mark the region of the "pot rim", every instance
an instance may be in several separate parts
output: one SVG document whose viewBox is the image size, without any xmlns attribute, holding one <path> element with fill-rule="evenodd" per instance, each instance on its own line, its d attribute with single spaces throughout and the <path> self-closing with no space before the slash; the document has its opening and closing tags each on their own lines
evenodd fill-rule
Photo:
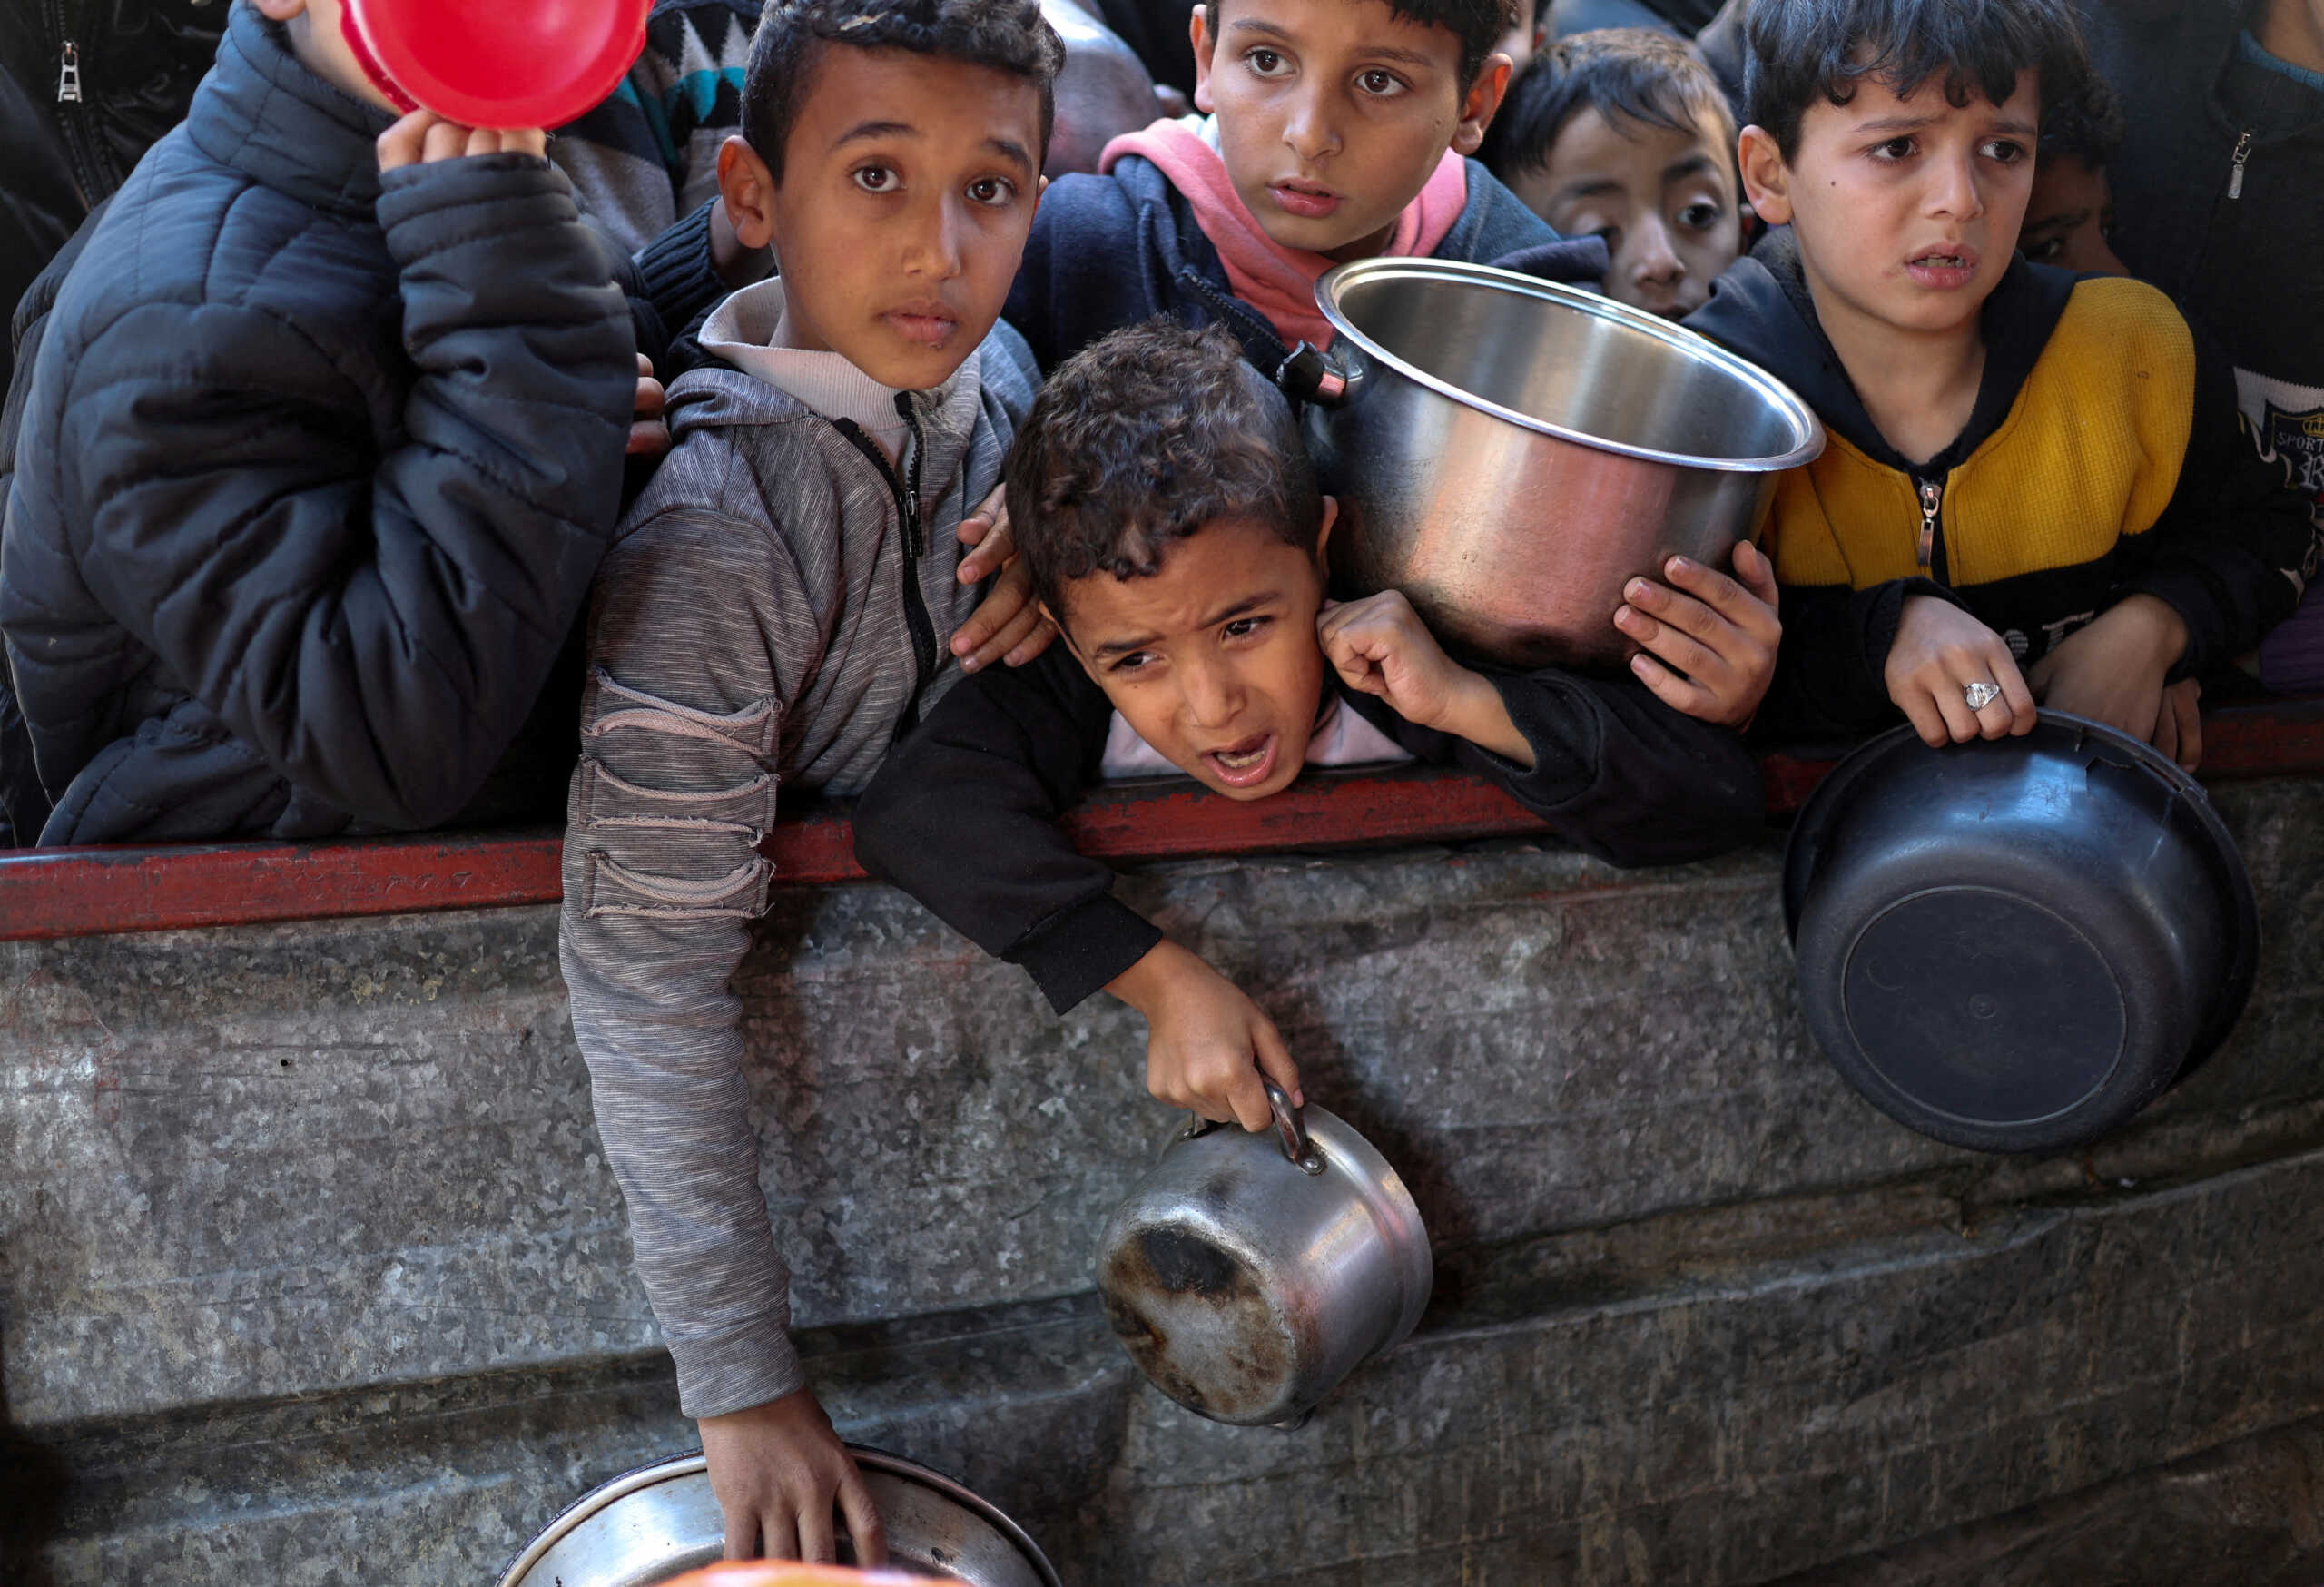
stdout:
<svg viewBox="0 0 2324 1587">
<path fill-rule="evenodd" d="M 585 1522 L 621 1500 L 652 1486 L 707 1471 L 706 1456 L 700 1452 L 667 1457 L 636 1467 L 606 1482 L 566 1505 L 500 1575 L 498 1587 L 517 1587 L 536 1563 Z M 850 1443 L 844 1445 L 861 1468 L 880 1472 L 933 1489 L 978 1515 L 1016 1546 L 1048 1587 L 1062 1587 L 1061 1579 L 1045 1554 L 1019 1525 L 989 1501 L 941 1473 L 886 1451 Z"/>
<path fill-rule="evenodd" d="M 1702 336 L 1670 321 L 1600 295 L 1525 273 L 1463 261 L 1385 256 L 1337 265 L 1319 278 L 1313 291 L 1318 308 L 1337 332 L 1362 349 L 1366 357 L 1442 397 L 1537 434 L 1643 461 L 1728 473 L 1777 473 L 1814 461 L 1826 447 L 1826 430 L 1812 410 L 1791 389 L 1764 370 Z M 1391 353 L 1347 316 L 1339 301 L 1345 291 L 1372 281 L 1401 276 L 1495 288 L 1617 323 L 1649 336 L 1695 360 L 1716 367 L 1752 389 L 1787 422 L 1798 439 L 1787 452 L 1758 458 L 1714 458 L 1659 450 L 1572 429 L 1492 402 Z"/>
<path fill-rule="evenodd" d="M 2227 880 L 2220 902 L 2233 935 L 2225 975 L 2197 1022 L 2195 1036 L 2178 1072 L 2183 1076 L 2210 1056 L 2225 1040 L 2243 1013 L 2256 981 L 2260 934 L 2255 893 L 2240 847 L 2198 778 L 2152 745 L 2097 721 L 2046 707 L 2039 709 L 2037 727 L 2025 736 L 1973 743 L 2029 754 L 2045 748 L 2075 752 L 2094 744 L 2129 758 L 2171 790 L 2177 803 L 2192 812 Z M 1939 755 L 1920 739 L 1917 729 L 1907 724 L 1885 731 L 1854 749 L 1817 787 L 1796 816 L 1786 843 L 1781 883 L 1787 938 L 1796 943 L 1806 901 L 1822 874 L 1818 844 L 1856 797 L 1855 787 L 1875 766 L 1918 748 Z"/>
</svg>

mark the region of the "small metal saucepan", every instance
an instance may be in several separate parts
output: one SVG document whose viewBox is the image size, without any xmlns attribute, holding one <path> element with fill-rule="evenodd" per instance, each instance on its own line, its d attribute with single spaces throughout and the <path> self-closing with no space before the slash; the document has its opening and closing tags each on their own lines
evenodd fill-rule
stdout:
<svg viewBox="0 0 2324 1587">
<path fill-rule="evenodd" d="M 1288 390 L 1311 398 L 1305 432 L 1324 488 L 1338 496 L 1343 516 L 1330 540 L 1334 585 L 1345 596 L 1402 589 L 1447 646 L 1512 664 L 1620 667 L 1632 646 L 1610 623 L 1630 577 L 1659 573 L 1672 553 L 1725 568 L 1735 540 L 1749 536 L 1777 475 L 1819 455 L 1825 433 L 1809 408 L 1774 377 L 1698 335 L 1608 298 L 1520 273 L 1454 261 L 1399 258 L 1359 261 L 1325 272 L 1315 295 L 1336 333 L 1327 360 L 1305 348 L 1279 376 Z"/>
<path fill-rule="evenodd" d="M 2151 746 L 2096 723 L 2046 710 L 2030 735 L 1930 749 L 1906 726 L 1871 741 L 1836 769 L 1800 812 L 1786 852 L 1784 897 L 1805 1020 L 1827 1057 L 1851 1086 L 1898 1120 L 1940 1141 L 1990 1151 L 2057 1150 L 2082 1145 L 2120 1125 L 2226 1037 L 2251 991 L 2259 939 L 2254 893 L 2237 847 L 2198 782 Z"/>
<path fill-rule="evenodd" d="M 1178 1133 L 1106 1224 L 1097 1258 L 1097 1280 L 1111 1326 L 1140 1370 L 1175 1402 L 1210 1419 L 1236 1424 L 1295 1424 L 1362 1362 L 1393 1346 L 1416 1326 L 1433 1289 L 1432 1249 L 1417 1208 L 1394 1168 L 1354 1129 L 1320 1107 L 1298 1110 L 1269 1082 L 1276 1131 L 1261 1135 L 1196 1120 Z"/>
<path fill-rule="evenodd" d="M 722 1558 L 725 1529 L 702 1454 L 664 1460 L 611 1480 L 568 1506 L 504 1572 L 498 1587 L 652 1587 Z M 884 1452 L 850 1445 L 887 1532 L 891 1572 L 988 1587 L 1062 1587 L 1057 1572 L 1029 1537 L 1002 1512 L 960 1484 L 926 1467 Z"/>
</svg>

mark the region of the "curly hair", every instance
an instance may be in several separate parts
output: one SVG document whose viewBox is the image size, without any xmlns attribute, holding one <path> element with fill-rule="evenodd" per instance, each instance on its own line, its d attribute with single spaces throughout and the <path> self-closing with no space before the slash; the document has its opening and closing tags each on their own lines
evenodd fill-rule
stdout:
<svg viewBox="0 0 2324 1587">
<path fill-rule="evenodd" d="M 822 45 L 837 43 L 866 49 L 896 49 L 990 68 L 1030 81 L 1039 90 L 1040 149 L 1034 152 L 1036 167 L 1044 160 L 1054 121 L 1054 80 L 1065 59 L 1062 41 L 1042 15 L 1038 0 L 777 0 L 766 7 L 752 44 L 741 103 L 741 133 L 777 182 L 783 178 L 784 146 L 812 87 L 814 66 Z"/>
<path fill-rule="evenodd" d="M 2043 124 L 2090 104 L 2101 81 L 2091 64 L 2073 0 L 1753 0 L 1746 23 L 1745 98 L 1748 120 L 1771 134 L 1787 162 L 1796 156 L 1803 115 L 1817 100 L 1849 104 L 1857 82 L 1870 77 L 1901 97 L 1941 74 L 1947 103 L 1962 108 L 1978 94 L 1997 105 L 2011 96 L 2019 73 L 2031 68 L 2037 75 Z"/>
<path fill-rule="evenodd" d="M 1236 339 L 1217 326 L 1197 330 L 1166 316 L 1110 332 L 1060 364 L 1045 383 L 1008 457 L 1004 476 L 1010 524 L 1037 593 L 1061 619 L 1065 586 L 1100 573 L 1123 580 L 1155 575 L 1167 548 L 1216 520 L 1234 518 L 1262 525 L 1288 545 L 1312 549 L 1321 529 L 1321 502 L 1315 472 L 1286 397 L 1244 360 Z"/>
<path fill-rule="evenodd" d="M 1487 163 L 1498 175 L 1544 169 L 1558 135 L 1576 113 L 1593 109 L 1608 124 L 1619 128 L 1623 121 L 1685 134 L 1707 128 L 1732 154 L 1736 131 L 1731 111 L 1716 77 L 1690 44 L 1657 29 L 1608 28 L 1568 35 L 1536 54 L 1512 86 L 1493 128 Z"/>
</svg>

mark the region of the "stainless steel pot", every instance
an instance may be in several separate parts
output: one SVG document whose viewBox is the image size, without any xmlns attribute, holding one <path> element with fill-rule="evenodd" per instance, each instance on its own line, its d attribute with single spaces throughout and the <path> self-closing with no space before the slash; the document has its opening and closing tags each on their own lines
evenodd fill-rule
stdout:
<svg viewBox="0 0 2324 1587">
<path fill-rule="evenodd" d="M 590 1492 L 563 1512 L 505 1571 L 498 1587 L 650 1587 L 715 1561 L 723 1555 L 724 1526 L 701 1454 L 667 1459 L 626 1474 Z M 1055 1569 L 1022 1529 L 990 1503 L 940 1473 L 884 1452 L 850 1445 L 887 1531 L 892 1572 L 983 1587 L 1062 1587 Z"/>
<path fill-rule="evenodd" d="M 1836 769 L 1800 812 L 1786 853 L 1784 895 L 1805 1020 L 1836 1069 L 1866 1099 L 1911 1128 L 1945 1142 L 1991 1151 L 2058 1150 L 2084 1144 L 2121 1124 L 2225 1039 L 2253 987 L 2259 929 L 2251 883 L 2232 838 L 2198 782 L 2151 746 L 2096 723 L 2046 710 L 2029 735 L 1931 748 L 1907 725 L 1871 741 Z"/>
<path fill-rule="evenodd" d="M 1173 1137 L 1158 1160 L 1110 1217 L 1101 1236 L 1097 1265 L 1098 1286 L 1111 1326 L 1141 1371 L 1176 1403 L 1211 1419 L 1240 1425 L 1300 1420 L 1360 1363 L 1393 1346 L 1416 1326 L 1433 1288 L 1432 1250 L 1417 1208 L 1397 1173 L 1360 1134 L 1324 1109 L 1296 1109 L 1269 1083 L 1277 1130 L 1262 1136 L 1196 1120 Z"/>
<path fill-rule="evenodd" d="M 1323 379 L 1285 384 L 1315 392 L 1305 431 L 1324 488 L 1340 498 L 1343 517 L 1331 539 L 1334 584 L 1344 596 L 1402 589 L 1449 647 L 1516 665 L 1618 667 L 1634 647 L 1610 623 L 1629 578 L 1657 572 L 1673 552 L 1724 568 L 1735 540 L 1750 535 L 1777 473 L 1815 459 L 1825 443 L 1821 424 L 1794 392 L 1754 365 L 1664 320 L 1578 289 L 1482 265 L 1398 257 L 1336 266 L 1316 283 L 1317 302 L 1337 333 Z"/>
</svg>

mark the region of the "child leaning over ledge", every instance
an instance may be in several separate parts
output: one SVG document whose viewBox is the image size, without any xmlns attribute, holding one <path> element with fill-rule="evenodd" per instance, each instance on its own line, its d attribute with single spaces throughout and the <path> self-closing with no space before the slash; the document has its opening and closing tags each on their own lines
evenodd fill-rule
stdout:
<svg viewBox="0 0 2324 1587">
<path fill-rule="evenodd" d="M 2316 529 L 2280 462 L 2261 461 L 2240 434 L 2231 376 L 2158 291 L 2129 279 L 2081 279 L 2025 261 L 2015 252 L 2044 114 L 2083 94 L 2090 71 L 2069 0 L 1757 0 L 1748 19 L 1743 177 L 1753 205 L 1779 232 L 1719 281 L 1712 301 L 1688 322 L 1784 379 L 1817 409 L 1830 438 L 1819 459 L 1782 478 L 1761 534 L 1784 588 L 1785 641 L 1768 724 L 1822 735 L 1871 731 L 1904 713 L 1931 744 L 2030 731 L 2036 702 L 2106 722 L 2193 764 L 2200 750 L 2195 675 L 2252 646 L 2292 608 L 2315 566 Z"/>
<path fill-rule="evenodd" d="M 637 371 L 630 317 L 604 254 L 532 133 L 472 133 L 418 113 L 400 121 L 350 56 L 334 0 L 236 0 L 214 69 L 196 92 L 187 118 L 140 162 L 65 278 L 26 381 L 0 559 L 0 626 L 36 777 L 24 777 L 19 738 L 0 772 L 25 842 L 67 843 L 251 836 L 292 839 L 438 824 L 459 812 L 518 733 L 565 640 L 615 519 Z"/>
<path fill-rule="evenodd" d="M 1296 1097 L 1297 1073 L 1273 1023 L 1242 991 L 1111 896 L 1112 869 L 1076 853 L 1057 822 L 1093 780 L 1176 768 L 1232 799 L 1258 800 L 1284 789 L 1309 764 L 1410 759 L 1460 764 L 1493 780 L 1570 842 L 1620 864 L 1699 859 L 1751 840 L 1762 826 L 1758 774 L 1730 725 L 1748 719 L 1771 677 L 1777 637 L 1769 569 L 1748 546 L 1737 558 L 1758 593 L 1699 567 L 1669 570 L 1702 599 L 1658 586 L 1665 625 L 1624 617 L 1632 636 L 1691 676 L 1648 666 L 1654 684 L 1467 668 L 1449 659 L 1401 594 L 1329 606 L 1322 560 L 1337 508 L 1320 496 L 1286 399 L 1242 359 L 1228 334 L 1159 320 L 1106 337 L 1059 368 L 1044 389 L 1010 456 L 1006 486 L 1019 547 L 1063 644 L 1022 669 L 983 671 L 951 692 L 891 754 L 856 808 L 858 858 L 987 950 L 1027 968 L 1060 1013 L 1104 987 L 1147 1016 L 1149 1089 L 1161 1099 L 1256 1130 L 1269 1120 L 1261 1069 Z"/>
<path fill-rule="evenodd" d="M 1032 399 L 1033 369 L 1019 340 L 996 322 L 1038 200 L 1059 45 L 1032 0 L 798 0 L 769 8 L 752 44 L 740 137 L 721 151 L 722 199 L 743 243 L 779 253 L 783 275 L 734 293 L 710 318 L 702 344 L 717 360 L 674 381 L 667 399 L 673 449 L 625 521 L 597 584 L 589 628 L 590 665 L 564 857 L 563 968 L 604 1145 L 626 1198 L 635 1258 L 677 1370 L 682 1410 L 698 1420 L 732 1553 L 832 1557 L 834 1495 L 861 1549 L 877 1551 L 877 1523 L 861 1480 L 809 1389 L 788 1335 L 788 1279 L 770 1227 L 742 1062 L 741 1004 L 729 983 L 766 902 L 771 867 L 755 847 L 775 819 L 778 786 L 850 793 L 865 785 L 894 736 L 959 676 L 945 646 L 978 596 L 956 578 L 960 520 L 997 486 L 1013 427 Z"/>
</svg>

